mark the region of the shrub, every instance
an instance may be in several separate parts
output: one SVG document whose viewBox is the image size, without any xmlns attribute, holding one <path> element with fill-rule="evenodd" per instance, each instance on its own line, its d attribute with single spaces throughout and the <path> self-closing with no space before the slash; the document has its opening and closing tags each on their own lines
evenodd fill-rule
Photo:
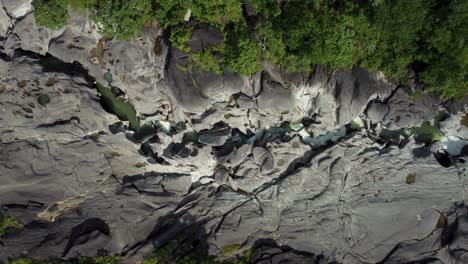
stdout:
<svg viewBox="0 0 468 264">
<path fill-rule="evenodd" d="M 37 25 L 46 27 L 52 29 L 56 30 L 61 28 L 67 24 L 68 18 L 67 8 L 69 0 L 36 0 L 35 3 L 35 12 L 34 12 Z"/>
</svg>

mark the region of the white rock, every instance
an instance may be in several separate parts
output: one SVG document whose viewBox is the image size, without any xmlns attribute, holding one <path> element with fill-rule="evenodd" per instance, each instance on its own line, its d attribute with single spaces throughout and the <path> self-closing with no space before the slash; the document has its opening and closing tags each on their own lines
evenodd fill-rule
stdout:
<svg viewBox="0 0 468 264">
<path fill-rule="evenodd" d="M 5 37 L 9 28 L 11 24 L 10 20 L 8 16 L 3 8 L 0 8 L 0 37 Z"/>
<path fill-rule="evenodd" d="M 188 22 L 189 21 L 191 16 L 191 11 L 192 13 L 191 9 L 187 9 L 187 11 L 184 17 L 184 21 Z"/>
<path fill-rule="evenodd" d="M 169 134 L 171 130 L 171 123 L 166 121 L 161 121 L 162 120 L 158 121 L 158 122 L 161 127 L 161 129 L 164 133 Z"/>
<path fill-rule="evenodd" d="M 463 147 L 468 144 L 467 141 L 464 140 L 454 136 L 448 136 L 443 138 L 442 138 L 441 142 L 443 143 L 443 147 L 447 152 L 449 154 L 453 156 L 457 156 L 461 154 Z"/>
<path fill-rule="evenodd" d="M 354 129 L 361 129 L 361 128 L 365 127 L 364 121 L 359 117 L 355 118 L 351 123 L 351 128 Z"/>
<path fill-rule="evenodd" d="M 32 1 L 33 0 L 4 0 L 3 3 L 4 5 L 8 10 L 14 18 L 19 18 L 24 16 L 29 13 L 33 10 Z"/>
</svg>

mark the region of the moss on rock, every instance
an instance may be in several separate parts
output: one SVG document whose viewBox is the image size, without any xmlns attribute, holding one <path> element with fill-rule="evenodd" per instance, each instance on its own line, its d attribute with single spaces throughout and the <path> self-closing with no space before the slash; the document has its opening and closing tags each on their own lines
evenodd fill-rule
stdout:
<svg viewBox="0 0 468 264">
<path fill-rule="evenodd" d="M 7 216 L 0 217 L 0 237 L 4 234 L 7 229 L 10 228 L 23 229 L 24 227 L 22 223 L 12 216 L 6 215 Z"/>
</svg>

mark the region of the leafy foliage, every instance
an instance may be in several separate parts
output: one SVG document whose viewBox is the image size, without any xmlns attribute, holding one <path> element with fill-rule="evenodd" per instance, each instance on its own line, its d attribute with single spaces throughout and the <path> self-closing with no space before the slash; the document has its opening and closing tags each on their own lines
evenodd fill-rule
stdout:
<svg viewBox="0 0 468 264">
<path fill-rule="evenodd" d="M 11 216 L 0 216 L 0 237 L 3 235 L 6 230 L 6 229 L 11 228 L 21 229 L 23 228 L 23 224 L 17 220 L 17 219 Z"/>
<path fill-rule="evenodd" d="M 410 76 L 410 68 L 415 72 L 415 76 L 425 83 L 429 91 L 439 93 L 445 98 L 458 98 L 468 95 L 467 73 L 468 55 L 467 39 L 468 33 L 468 0 L 423 0 L 403 1 L 381 0 L 368 1 L 320 0 L 293 1 L 255 0 L 136 0 L 121 1 L 95 0 L 36 0 L 36 18 L 38 24 L 57 29 L 65 24 L 68 16 L 66 10 L 68 3 L 77 11 L 88 9 L 106 36 L 123 40 L 141 35 L 144 24 L 157 20 L 170 34 L 169 39 L 174 47 L 189 53 L 189 63 L 185 69 L 209 70 L 214 72 L 235 71 L 248 76 L 260 69 L 262 60 L 270 61 L 289 72 L 311 71 L 316 64 L 325 65 L 330 72 L 359 65 L 371 71 L 382 71 L 386 76 L 405 82 Z M 187 44 L 194 29 L 208 25 L 217 28 L 224 36 L 224 43 L 191 52 Z M 191 21 L 187 23 L 184 18 L 189 12 Z"/>
<path fill-rule="evenodd" d="M 437 26 L 434 25 L 427 33 L 427 39 L 424 52 L 421 60 L 427 63 L 427 69 L 422 72 L 422 80 L 429 86 L 432 91 L 440 91 L 443 97 L 448 98 L 459 98 L 468 94 L 468 48 L 467 44 L 468 40 L 468 2 L 461 0 L 453 0 L 449 6 L 442 6 L 438 8 L 434 22 Z"/>
<path fill-rule="evenodd" d="M 194 53 L 189 56 L 189 58 L 186 69 L 191 70 L 193 70 L 193 68 L 197 68 L 204 71 L 212 71 L 218 74 L 222 73 L 221 67 L 219 65 L 219 60 L 215 53 L 216 53 L 216 47 L 212 47 L 214 48 L 207 49 Z"/>
<path fill-rule="evenodd" d="M 120 40 L 124 40 L 141 35 L 143 28 L 145 24 L 151 22 L 153 13 L 152 10 L 152 4 L 151 0 L 135 0 L 117 1 L 95 0 L 94 6 L 95 13 L 94 17 L 97 22 L 102 24 L 102 30 L 105 35 L 109 37 L 115 37 Z"/>
<path fill-rule="evenodd" d="M 225 257 L 229 256 L 240 248 L 242 246 L 239 244 L 233 244 L 231 245 L 227 245 L 222 247 L 222 250 Z"/>
<path fill-rule="evenodd" d="M 188 52 L 190 51 L 190 47 L 186 44 L 190 39 L 192 34 L 192 28 L 184 27 L 175 27 L 171 32 L 170 37 L 170 41 L 173 46 L 181 50 L 185 50 L 183 51 Z"/>
<path fill-rule="evenodd" d="M 22 258 L 15 260 L 9 262 L 9 264 L 116 264 L 122 258 L 118 255 L 114 256 L 110 256 L 86 257 L 82 257 L 78 259 L 69 261 L 65 261 L 60 259 L 51 259 L 46 261 L 27 258 Z"/>
<path fill-rule="evenodd" d="M 213 256 L 202 254 L 196 252 L 192 252 L 187 254 L 179 254 L 175 255 L 173 254 L 174 246 L 170 244 L 167 244 L 159 249 L 152 253 L 152 255 L 145 260 L 142 264 L 191 264 L 248 264 L 252 253 L 250 249 L 245 250 L 241 256 L 233 256 L 223 261 L 218 260 Z M 223 248 L 225 256 L 229 256 L 235 250 L 239 249 L 239 245 L 235 244 L 226 248 Z"/>
<path fill-rule="evenodd" d="M 260 46 L 250 36 L 250 35 L 246 29 L 242 27 L 235 27 L 225 33 L 225 42 L 222 49 L 223 58 L 222 63 L 227 70 L 240 73 L 245 75 L 249 75 L 254 73 L 260 69 L 259 59 L 261 52 Z"/>
<path fill-rule="evenodd" d="M 236 0 L 162 0 L 160 1 L 154 1 L 156 8 L 156 19 L 162 23 L 165 27 L 176 26 L 184 22 L 184 17 L 188 10 L 191 10 L 191 17 L 201 23 L 209 24 L 220 28 L 229 23 L 239 23 L 243 21 L 242 8 L 242 1 Z"/>
<path fill-rule="evenodd" d="M 338 15 L 331 2 L 302 1 L 300 2 L 289 2 L 285 3 L 279 14 L 270 19 L 262 21 L 259 27 L 260 34 L 258 38 L 263 44 L 265 49 L 266 57 L 272 60 L 277 64 L 290 71 L 310 71 L 313 64 L 322 64 L 333 70 L 341 68 L 351 68 L 353 64 L 353 59 L 354 51 L 356 47 L 354 37 L 355 33 L 351 25 L 353 18 L 350 14 L 345 13 Z M 350 9 L 355 5 L 350 4 Z"/>
<path fill-rule="evenodd" d="M 120 40 L 123 40 L 139 36 L 142 32 L 143 26 L 153 20 L 152 16 L 154 13 L 152 9 L 152 0 L 134 0 L 118 1 L 96 0 L 37 0 L 35 3 L 35 17 L 38 25 L 47 27 L 53 29 L 59 29 L 65 25 L 69 16 L 67 10 L 69 4 L 75 11 L 82 12 L 87 9 L 91 10 L 92 17 L 101 27 L 101 32 L 109 38 L 115 37 Z"/>
<path fill-rule="evenodd" d="M 172 263 L 183 264 L 221 264 L 220 262 L 216 261 L 214 257 L 210 256 L 206 256 L 201 254 L 194 253 L 178 255 L 179 256 L 173 256 L 173 252 L 174 248 L 170 243 L 157 250 L 148 258 L 142 264 L 168 264 Z"/>
<path fill-rule="evenodd" d="M 68 18 L 67 8 L 69 0 L 35 0 L 35 18 L 38 25 L 53 29 L 59 29 L 66 25 Z"/>
<path fill-rule="evenodd" d="M 388 76 L 396 78 L 406 78 L 408 73 L 408 66 L 418 58 L 418 50 L 419 34 L 430 20 L 429 15 L 432 0 L 415 0 L 413 1 L 385 1 L 371 9 L 373 15 L 368 19 L 369 23 L 369 27 L 366 31 L 365 41 L 360 43 L 359 48 L 363 50 L 362 59 L 362 65 L 367 68 L 373 71 L 379 70 L 385 72 Z"/>
</svg>

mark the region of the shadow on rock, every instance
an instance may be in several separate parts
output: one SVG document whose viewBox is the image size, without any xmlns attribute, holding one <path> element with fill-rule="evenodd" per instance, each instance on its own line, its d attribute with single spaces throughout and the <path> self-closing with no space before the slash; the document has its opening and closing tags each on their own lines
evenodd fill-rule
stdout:
<svg viewBox="0 0 468 264">
<path fill-rule="evenodd" d="M 252 254 L 248 263 L 263 264 L 295 263 L 305 263 L 326 264 L 324 263 L 333 264 L 337 264 L 339 263 L 327 257 L 322 254 L 314 254 L 314 253 L 296 250 L 288 246 L 281 246 L 277 244 L 274 240 L 270 239 L 260 239 L 255 242 L 252 249 Z"/>
<path fill-rule="evenodd" d="M 322 254 L 316 254 L 309 252 L 296 250 L 288 246 L 281 246 L 271 239 L 261 239 L 256 241 L 251 248 L 243 251 L 242 255 L 233 255 L 227 253 L 229 246 L 221 248 L 225 257 L 224 259 L 220 259 L 215 256 L 209 255 L 209 244 L 207 241 L 211 232 L 206 232 L 205 225 L 206 221 L 198 221 L 193 216 L 186 214 L 182 216 L 180 215 L 171 214 L 167 216 L 159 219 L 153 230 L 146 238 L 123 250 L 122 255 L 129 258 L 140 253 L 149 252 L 153 251 L 150 256 L 146 258 L 149 263 L 179 264 L 188 263 L 223 264 L 243 264 L 252 263 L 265 264 L 296 263 L 337 264 L 339 263 Z M 242 245 L 235 245 L 238 252 Z"/>
<path fill-rule="evenodd" d="M 460 203 L 455 203 L 450 209 L 445 212 L 440 212 L 440 217 L 437 223 L 435 223 L 435 229 L 427 236 L 421 239 L 414 239 L 401 242 L 396 245 L 379 264 L 408 263 L 468 263 L 468 209 L 464 202 Z"/>
<path fill-rule="evenodd" d="M 154 252 L 147 258 L 150 263 L 163 263 L 167 264 L 176 263 L 218 263 L 213 256 L 209 256 L 208 251 L 208 245 L 207 241 L 208 235 L 204 227 L 204 222 L 198 221 L 192 216 L 187 214 L 182 215 L 170 214 L 165 217 L 159 219 L 152 232 L 145 238 L 128 247 L 124 248 L 122 252 L 122 256 L 130 257 L 137 254 L 140 251 L 149 252 L 149 249 Z"/>
</svg>

